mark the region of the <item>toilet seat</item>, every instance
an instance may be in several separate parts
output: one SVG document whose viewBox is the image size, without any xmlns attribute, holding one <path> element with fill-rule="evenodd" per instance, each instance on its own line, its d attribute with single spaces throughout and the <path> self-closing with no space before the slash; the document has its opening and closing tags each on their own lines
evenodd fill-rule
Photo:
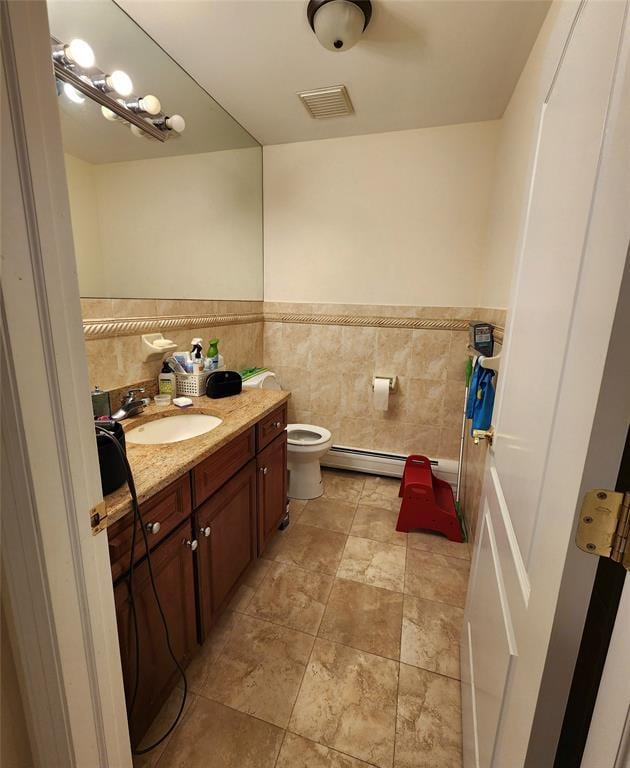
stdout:
<svg viewBox="0 0 630 768">
<path fill-rule="evenodd" d="M 288 424 L 286 428 L 288 444 L 293 446 L 307 448 L 318 446 L 322 445 L 330 441 L 332 436 L 329 430 L 322 427 L 306 424 Z"/>
</svg>

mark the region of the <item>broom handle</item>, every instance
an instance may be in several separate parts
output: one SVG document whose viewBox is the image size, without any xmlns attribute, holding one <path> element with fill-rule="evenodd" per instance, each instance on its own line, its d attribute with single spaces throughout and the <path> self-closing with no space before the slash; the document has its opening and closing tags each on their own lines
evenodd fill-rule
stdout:
<svg viewBox="0 0 630 768">
<path fill-rule="evenodd" d="M 459 458 L 457 478 L 456 489 L 456 496 L 455 501 L 459 505 L 460 497 L 461 483 L 463 471 L 463 462 L 465 441 L 466 419 L 466 414 L 470 381 L 472 373 L 472 361 L 469 357 L 466 370 L 466 382 L 461 432 Z"/>
</svg>

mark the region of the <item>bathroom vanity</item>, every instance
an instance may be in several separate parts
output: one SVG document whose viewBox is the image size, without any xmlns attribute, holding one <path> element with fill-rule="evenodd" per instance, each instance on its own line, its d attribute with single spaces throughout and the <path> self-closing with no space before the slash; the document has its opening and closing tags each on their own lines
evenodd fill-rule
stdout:
<svg viewBox="0 0 630 768">
<path fill-rule="evenodd" d="M 128 445 L 128 457 L 134 473 L 140 507 L 150 546 L 153 577 L 170 630 L 171 646 L 181 666 L 186 667 L 233 596 L 251 563 L 259 556 L 285 513 L 287 481 L 286 425 L 288 393 L 256 390 L 223 400 L 195 399 L 195 406 L 186 412 L 209 413 L 223 419 L 219 428 L 189 440 L 161 445 Z M 180 677 L 166 648 L 163 629 L 154 594 L 141 531 L 136 523 L 133 599 L 136 607 L 141 664 L 137 698 L 129 721 L 132 744 L 137 745 Z M 107 496 L 108 536 L 122 664 L 128 707 L 131 700 L 136 661 L 135 638 L 129 588 L 133 515 L 126 486 Z M 139 417 L 126 422 L 126 431 L 148 421 L 178 412 L 174 406 L 164 409 L 151 406 Z"/>
</svg>

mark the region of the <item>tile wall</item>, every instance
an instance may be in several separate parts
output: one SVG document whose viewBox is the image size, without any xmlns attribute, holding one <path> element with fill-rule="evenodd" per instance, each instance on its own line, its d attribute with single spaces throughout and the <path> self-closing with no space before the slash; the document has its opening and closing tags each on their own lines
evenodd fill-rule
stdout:
<svg viewBox="0 0 630 768">
<path fill-rule="evenodd" d="M 502 324 L 504 311 L 471 308 L 269 303 L 265 301 L 264 364 L 278 373 L 283 388 L 292 389 L 289 420 L 323 426 L 333 431 L 335 443 L 358 448 L 401 453 L 423 453 L 433 457 L 457 459 L 459 454 L 468 338 L 466 330 L 440 330 L 379 327 L 379 318 L 399 318 L 447 320 L 480 319 Z M 372 406 L 372 380 L 375 375 L 397 375 L 399 389 L 390 396 L 389 409 L 383 413 Z M 342 318 L 357 317 L 373 319 L 373 324 L 359 327 L 345 324 Z M 318 324 L 317 318 L 324 316 L 339 316 L 339 324 Z M 291 322 L 280 319 L 292 315 L 301 317 L 304 322 Z"/>
<path fill-rule="evenodd" d="M 144 363 L 142 359 L 141 336 L 131 335 L 86 339 L 86 347 L 90 384 L 109 390 L 124 388 L 142 381 L 156 381 L 161 367 L 161 361 Z M 262 302 L 125 299 L 81 299 L 83 320 L 111 318 L 117 319 L 142 317 L 147 318 L 160 317 L 241 314 L 261 315 Z M 263 357 L 263 324 L 260 319 L 256 322 L 237 324 L 216 324 L 201 328 L 181 328 L 164 332 L 165 337 L 173 340 L 183 349 L 189 348 L 191 337 L 200 336 L 206 344 L 209 338 L 216 337 L 220 339 L 219 347 L 228 367 L 239 370 L 252 365 L 259 364 Z"/>
</svg>

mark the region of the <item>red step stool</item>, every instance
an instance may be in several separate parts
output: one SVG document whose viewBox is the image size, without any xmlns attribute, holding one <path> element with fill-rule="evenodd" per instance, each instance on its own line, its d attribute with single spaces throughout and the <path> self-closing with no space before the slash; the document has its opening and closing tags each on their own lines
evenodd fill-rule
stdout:
<svg viewBox="0 0 630 768">
<path fill-rule="evenodd" d="M 412 455 L 407 458 L 399 492 L 402 502 L 396 527 L 396 531 L 407 532 L 414 529 L 422 529 L 440 532 L 452 541 L 464 542 L 463 535 L 456 511 L 452 489 L 448 483 L 435 477 L 432 473 L 430 459 L 421 455 Z"/>
</svg>

